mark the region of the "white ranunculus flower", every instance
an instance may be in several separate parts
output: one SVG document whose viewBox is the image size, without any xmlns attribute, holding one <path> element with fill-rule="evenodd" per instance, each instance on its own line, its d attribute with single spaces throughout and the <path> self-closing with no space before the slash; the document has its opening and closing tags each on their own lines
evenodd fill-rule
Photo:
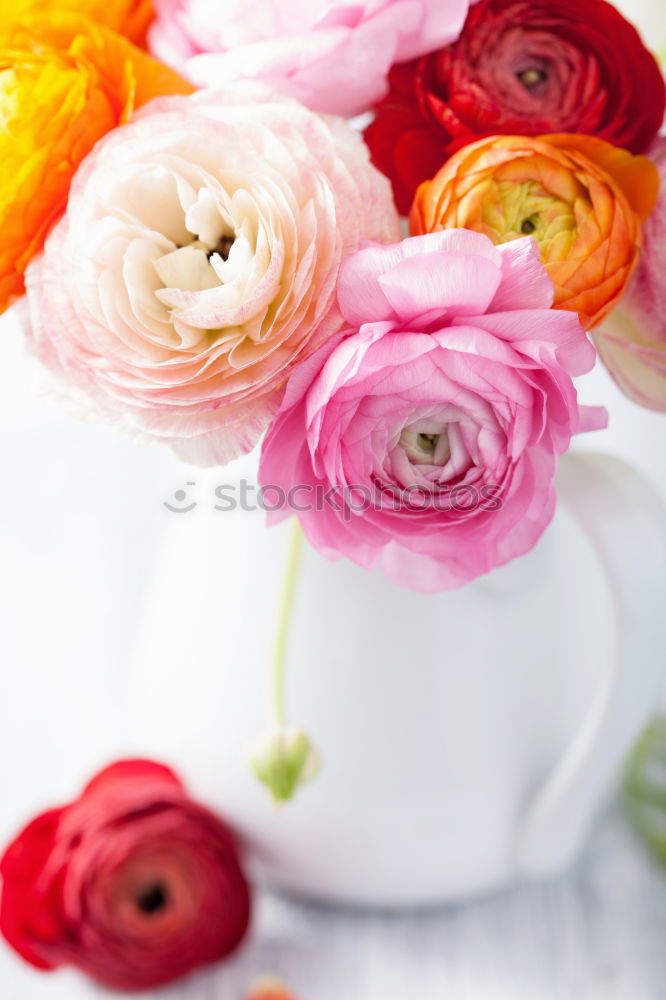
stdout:
<svg viewBox="0 0 666 1000">
<path fill-rule="evenodd" d="M 43 255 L 30 266 L 27 281 L 33 339 L 38 356 L 84 395 L 97 415 L 123 421 L 145 436 L 170 442 L 183 458 L 204 464 L 223 463 L 254 447 L 281 398 L 283 385 L 294 366 L 344 326 L 337 303 L 336 284 L 341 261 L 365 240 L 389 242 L 399 238 L 399 222 L 387 182 L 370 164 L 367 151 L 357 134 L 343 120 L 323 118 L 289 100 L 274 98 L 261 87 L 240 85 L 222 93 L 202 92 L 191 97 L 160 100 L 100 143 L 76 175 L 65 216 L 52 232 Z"/>
</svg>

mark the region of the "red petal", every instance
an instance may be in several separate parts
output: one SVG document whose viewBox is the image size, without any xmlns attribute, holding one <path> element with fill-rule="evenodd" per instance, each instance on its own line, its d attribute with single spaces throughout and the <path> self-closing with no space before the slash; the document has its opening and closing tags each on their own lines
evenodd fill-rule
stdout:
<svg viewBox="0 0 666 1000">
<path fill-rule="evenodd" d="M 110 786 L 131 781 L 147 781 L 163 783 L 180 791 L 184 790 L 183 784 L 176 774 L 169 767 L 152 761 L 141 759 L 129 759 L 116 762 L 99 772 L 84 788 L 81 798 L 107 790 Z"/>
<path fill-rule="evenodd" d="M 43 873 L 56 840 L 61 819 L 67 810 L 60 808 L 44 813 L 31 822 L 7 848 L 0 862 L 0 873 L 3 882 L 0 903 L 0 931 L 10 945 L 27 961 L 38 968 L 49 970 L 56 966 L 43 955 L 40 945 L 62 939 L 64 931 L 59 878 L 44 880 Z"/>
</svg>

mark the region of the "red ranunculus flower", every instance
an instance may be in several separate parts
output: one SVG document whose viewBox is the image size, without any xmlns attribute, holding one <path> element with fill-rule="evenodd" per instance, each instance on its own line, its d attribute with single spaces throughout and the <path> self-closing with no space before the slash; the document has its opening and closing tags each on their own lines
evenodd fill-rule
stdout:
<svg viewBox="0 0 666 1000">
<path fill-rule="evenodd" d="M 643 44 L 635 28 L 606 0 L 481 0 L 471 8 L 459 41 L 418 61 L 395 66 L 390 77 L 390 91 L 365 135 L 376 165 L 391 178 L 399 208 L 406 213 L 419 183 L 432 177 L 451 153 L 482 137 L 504 134 L 530 135 L 571 132 L 593 135 L 638 154 L 645 151 L 658 133 L 666 106 L 666 89 L 657 62 Z"/>
<path fill-rule="evenodd" d="M 146 761 L 126 761 L 115 764 L 98 775 L 73 804 L 40 815 L 10 844 L 0 864 L 3 885 L 0 906 L 0 930 L 13 948 L 31 964 L 48 971 L 64 964 L 76 967 L 97 981 L 117 989 L 138 990 L 165 984 L 202 965 L 226 957 L 242 941 L 249 923 L 250 899 L 233 836 L 224 823 L 188 797 L 179 779 L 168 768 Z"/>
</svg>

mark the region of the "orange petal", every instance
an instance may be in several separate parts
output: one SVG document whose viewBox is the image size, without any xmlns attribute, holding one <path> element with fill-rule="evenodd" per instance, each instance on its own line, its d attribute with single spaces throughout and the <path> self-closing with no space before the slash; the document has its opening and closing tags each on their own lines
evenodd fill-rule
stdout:
<svg viewBox="0 0 666 1000">
<path fill-rule="evenodd" d="M 145 45 L 147 30 L 155 16 L 152 0 L 12 0 L 0 5 L 0 27 L 11 26 L 21 20 L 29 24 L 37 16 L 54 12 L 63 13 L 74 13 L 80 16 L 84 16 L 97 23 L 112 28 L 138 45 Z"/>
<path fill-rule="evenodd" d="M 658 184 L 657 168 L 643 157 L 637 157 L 595 138 L 563 134 L 538 138 L 503 136 L 482 140 L 454 154 L 433 180 L 420 186 L 410 216 L 411 232 L 416 234 L 460 225 L 486 234 L 496 243 L 516 237 L 516 231 L 506 229 L 508 224 L 497 186 L 532 184 L 543 191 L 546 205 L 551 195 L 554 214 L 548 234 L 541 237 L 541 255 L 556 289 L 556 305 L 577 312 L 587 329 L 598 324 L 618 301 L 634 271 L 641 242 L 640 217 L 652 207 Z M 555 224 L 562 212 L 562 226 Z"/>
<path fill-rule="evenodd" d="M 267 978 L 257 982 L 248 995 L 246 1000 L 296 1000 L 296 998 L 283 986 L 276 980 L 272 978 Z"/>
<path fill-rule="evenodd" d="M 574 134 L 562 133 L 540 137 L 545 141 L 558 148 L 581 153 L 612 177 L 623 192 L 632 208 L 644 223 L 655 208 L 659 192 L 659 173 L 657 167 L 648 157 L 635 155 L 596 137 Z"/>
<path fill-rule="evenodd" d="M 106 133 L 126 121 L 135 109 L 155 96 L 191 93 L 194 89 L 173 71 L 163 66 L 112 30 L 71 13 L 57 12 L 36 16 L 28 23 L 0 27 L 0 313 L 23 291 L 22 275 L 33 256 L 41 249 L 47 233 L 65 208 L 70 182 L 80 162 Z"/>
</svg>

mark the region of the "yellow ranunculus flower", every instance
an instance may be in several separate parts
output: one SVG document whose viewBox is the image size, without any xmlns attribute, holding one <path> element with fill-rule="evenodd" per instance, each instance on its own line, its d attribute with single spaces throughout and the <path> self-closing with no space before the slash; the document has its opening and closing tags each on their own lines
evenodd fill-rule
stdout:
<svg viewBox="0 0 666 1000">
<path fill-rule="evenodd" d="M 72 14 L 59 13 L 31 19 L 30 23 L 0 31 L 0 313 L 23 291 L 23 274 L 31 258 L 41 249 L 45 236 L 66 205 L 71 180 L 80 162 L 105 134 L 128 119 L 135 108 L 160 95 L 191 93 L 193 88 L 176 73 L 162 65 L 109 29 Z"/>
<path fill-rule="evenodd" d="M 34 17 L 55 12 L 62 13 L 74 13 L 111 28 L 125 36 L 138 45 L 144 45 L 147 30 L 154 17 L 152 0 L 7 0 L 0 10 L 0 30 L 4 30 L 20 21 L 26 24 Z"/>
</svg>

